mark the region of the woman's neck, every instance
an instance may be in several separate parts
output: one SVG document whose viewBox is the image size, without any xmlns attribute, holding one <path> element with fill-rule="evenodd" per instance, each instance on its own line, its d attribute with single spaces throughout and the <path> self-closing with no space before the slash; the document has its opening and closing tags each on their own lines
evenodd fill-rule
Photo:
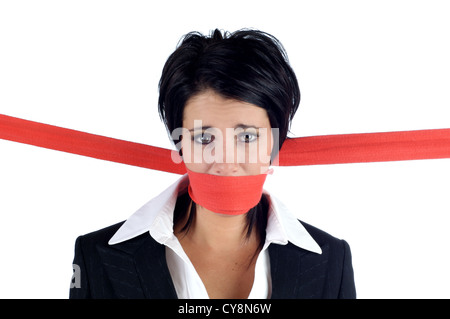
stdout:
<svg viewBox="0 0 450 319">
<path fill-rule="evenodd" d="M 258 246 L 259 240 L 256 232 L 253 230 L 251 235 L 247 237 L 247 223 L 246 214 L 240 215 L 227 215 L 214 213 L 199 205 L 196 205 L 196 212 L 191 225 L 187 233 L 181 233 L 180 231 L 186 221 L 189 214 L 186 214 L 186 220 L 182 222 L 183 225 L 176 225 L 175 232 L 178 238 L 188 239 L 192 244 L 205 249 L 225 252 L 240 249 L 244 246 Z"/>
</svg>

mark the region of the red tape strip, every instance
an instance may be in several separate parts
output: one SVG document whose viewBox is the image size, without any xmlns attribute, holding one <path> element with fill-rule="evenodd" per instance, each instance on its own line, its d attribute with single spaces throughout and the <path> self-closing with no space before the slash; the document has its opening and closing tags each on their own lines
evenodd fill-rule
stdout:
<svg viewBox="0 0 450 319">
<path fill-rule="evenodd" d="M 173 173 L 184 174 L 186 170 L 184 164 L 176 164 L 171 159 L 171 150 L 102 136 L 83 132 L 16 118 L 0 114 L 0 138 L 50 149 L 81 155 L 104 160 Z"/>
<path fill-rule="evenodd" d="M 286 140 L 280 152 L 278 166 L 290 166 L 371 162 L 450 158 L 450 129 L 433 129 L 429 130 L 333 135 L 293 138 Z M 119 163 L 184 175 L 186 171 L 183 163 L 177 164 L 172 161 L 171 150 L 112 138 L 30 121 L 0 114 L 0 138 L 12 141 Z"/>
<path fill-rule="evenodd" d="M 450 129 L 433 129 L 429 130 L 406 131 L 375 133 L 350 134 L 319 136 L 287 139 L 280 152 L 280 165 L 285 166 L 350 163 L 394 161 L 450 158 Z"/>
</svg>

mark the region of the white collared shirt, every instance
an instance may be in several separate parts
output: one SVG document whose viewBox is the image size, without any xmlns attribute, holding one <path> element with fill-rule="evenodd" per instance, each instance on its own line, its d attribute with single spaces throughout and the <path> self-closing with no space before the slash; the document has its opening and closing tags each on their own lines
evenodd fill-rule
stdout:
<svg viewBox="0 0 450 319">
<path fill-rule="evenodd" d="M 178 195 L 186 191 L 189 182 L 186 174 L 159 195 L 148 202 L 136 212 L 130 216 L 109 241 L 110 246 L 138 236 L 148 231 L 155 241 L 166 246 L 166 255 L 167 263 L 178 298 L 183 299 L 208 299 L 209 297 L 203 282 L 173 232 L 173 214 Z M 253 286 L 249 295 L 248 299 L 261 299 L 270 298 L 271 292 L 270 260 L 267 247 L 271 244 L 285 245 L 289 242 L 299 247 L 309 251 L 321 254 L 321 249 L 293 214 L 278 200 L 266 191 L 263 191 L 269 201 L 269 208 L 265 242 L 256 262 Z"/>
</svg>

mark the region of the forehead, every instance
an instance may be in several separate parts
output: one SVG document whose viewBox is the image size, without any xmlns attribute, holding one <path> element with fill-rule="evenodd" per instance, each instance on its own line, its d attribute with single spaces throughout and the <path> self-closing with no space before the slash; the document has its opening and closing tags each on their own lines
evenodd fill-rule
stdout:
<svg viewBox="0 0 450 319">
<path fill-rule="evenodd" d="M 209 90 L 196 95 L 188 100 L 183 111 L 183 126 L 188 127 L 193 125 L 194 121 L 202 120 L 202 126 L 221 127 L 233 127 L 238 123 L 260 127 L 266 127 L 270 128 L 270 122 L 266 110 L 253 104 L 241 101 L 226 98 Z"/>
</svg>

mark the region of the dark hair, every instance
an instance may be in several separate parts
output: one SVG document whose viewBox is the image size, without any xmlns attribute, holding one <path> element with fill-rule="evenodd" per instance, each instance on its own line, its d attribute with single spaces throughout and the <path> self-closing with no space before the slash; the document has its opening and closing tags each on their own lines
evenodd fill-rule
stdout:
<svg viewBox="0 0 450 319">
<path fill-rule="evenodd" d="M 292 119 L 299 105 L 300 99 L 300 91 L 296 77 L 289 64 L 287 55 L 282 45 L 276 38 L 269 34 L 261 31 L 244 29 L 233 33 L 225 32 L 215 29 L 208 37 L 198 32 L 190 32 L 181 39 L 176 49 L 169 57 L 164 66 L 159 84 L 159 113 L 170 135 L 177 128 L 182 127 L 183 113 L 187 101 L 194 96 L 207 90 L 211 90 L 224 97 L 250 103 L 265 109 L 268 115 L 271 127 L 279 129 L 278 148 L 273 150 L 272 159 L 277 153 L 287 136 Z M 260 239 L 260 249 L 264 242 L 268 208 L 268 202 L 264 194 L 259 203 L 247 213 L 247 238 L 251 233 L 254 226 Z M 192 201 L 187 194 L 181 194 L 178 199 L 174 212 L 174 222 L 177 223 L 189 214 L 187 222 L 181 231 L 187 232 L 195 216 L 196 205 L 191 205 Z"/>
<path fill-rule="evenodd" d="M 198 32 L 190 32 L 182 38 L 176 49 L 166 61 L 159 84 L 159 113 L 170 135 L 177 128 L 182 127 L 183 112 L 186 102 L 192 97 L 206 90 L 211 89 L 216 93 L 224 97 L 250 103 L 263 108 L 267 111 L 271 127 L 279 129 L 279 149 L 287 136 L 293 116 L 297 110 L 300 100 L 300 92 L 296 76 L 289 64 L 287 55 L 282 45 L 276 38 L 269 34 L 261 31 L 243 29 L 232 33 L 220 31 L 216 28 L 209 36 L 205 36 Z"/>
</svg>

